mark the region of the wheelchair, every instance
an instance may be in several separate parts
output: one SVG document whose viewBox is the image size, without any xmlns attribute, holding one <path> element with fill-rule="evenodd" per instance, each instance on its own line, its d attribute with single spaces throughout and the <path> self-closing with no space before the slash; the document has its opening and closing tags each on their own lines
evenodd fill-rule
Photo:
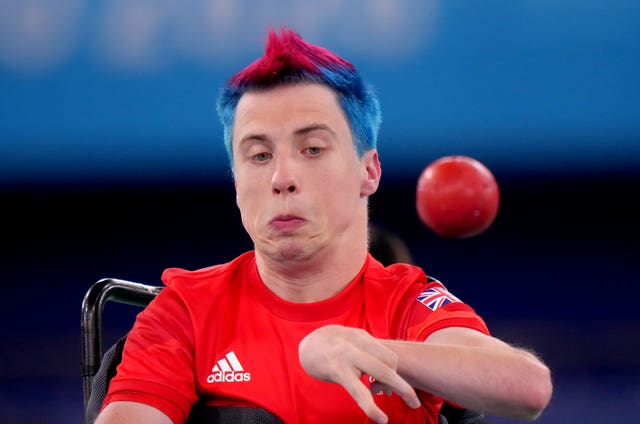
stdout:
<svg viewBox="0 0 640 424">
<path fill-rule="evenodd" d="M 105 351 L 103 345 L 103 311 L 107 302 L 111 301 L 144 308 L 160 293 L 163 287 L 113 278 L 106 278 L 97 281 L 91 285 L 83 298 L 81 312 L 81 369 L 85 423 L 92 424 L 96 419 L 108 389 L 109 382 L 115 374 L 117 366 L 120 362 L 126 334 L 121 337 Z M 244 407 L 216 407 L 206 406 L 203 401 L 195 404 L 186 424 L 282 424 L 281 420 L 264 409 Z M 444 403 L 438 417 L 438 424 L 485 424 L 484 415 L 468 409 L 460 409 Z"/>
</svg>

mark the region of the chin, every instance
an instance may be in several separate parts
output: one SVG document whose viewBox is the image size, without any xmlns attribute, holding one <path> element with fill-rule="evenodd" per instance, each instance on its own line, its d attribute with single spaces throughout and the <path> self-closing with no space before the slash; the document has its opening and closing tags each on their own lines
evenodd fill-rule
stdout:
<svg viewBox="0 0 640 424">
<path fill-rule="evenodd" d="M 277 255 L 280 260 L 291 261 L 298 261 L 302 260 L 307 259 L 308 256 L 304 250 L 296 246 L 289 246 L 278 250 L 278 255 Z"/>
<path fill-rule="evenodd" d="M 311 250 L 308 242 L 304 243 L 299 240 L 293 239 L 289 239 L 287 240 L 280 240 L 274 247 L 273 253 L 272 257 L 277 260 L 286 261 L 303 261 L 308 259 L 311 255 Z"/>
</svg>

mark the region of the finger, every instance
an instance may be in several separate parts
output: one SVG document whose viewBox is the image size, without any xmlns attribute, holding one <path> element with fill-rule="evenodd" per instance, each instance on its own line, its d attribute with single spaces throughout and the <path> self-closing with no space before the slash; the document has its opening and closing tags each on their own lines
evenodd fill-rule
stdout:
<svg viewBox="0 0 640 424">
<path fill-rule="evenodd" d="M 387 392 L 396 392 L 410 408 L 415 408 L 421 407 L 421 403 L 414 388 L 396 372 L 396 370 L 391 368 L 376 358 L 370 355 L 362 355 L 360 358 L 361 371 L 373 377 L 379 387 L 383 387 L 383 391 Z"/>
<path fill-rule="evenodd" d="M 372 394 L 364 383 L 361 381 L 360 376 L 349 372 L 349 375 L 343 375 L 344 378 L 341 379 L 340 383 L 355 401 L 363 412 L 373 421 L 380 424 L 387 423 L 388 419 L 387 415 L 376 404 Z"/>
<path fill-rule="evenodd" d="M 421 403 L 414 388 L 405 381 L 404 379 L 394 372 L 391 378 L 388 380 L 385 376 L 381 377 L 379 381 L 383 387 L 383 391 L 386 393 L 394 392 L 399 395 L 408 406 L 415 409 L 421 406 Z"/>
<path fill-rule="evenodd" d="M 423 405 L 414 389 L 413 394 L 406 395 L 402 395 L 398 392 L 385 384 L 376 381 L 371 384 L 369 391 L 374 394 L 384 394 L 390 397 L 393 392 L 397 392 L 399 397 L 406 403 L 408 407 L 416 409 Z"/>
</svg>

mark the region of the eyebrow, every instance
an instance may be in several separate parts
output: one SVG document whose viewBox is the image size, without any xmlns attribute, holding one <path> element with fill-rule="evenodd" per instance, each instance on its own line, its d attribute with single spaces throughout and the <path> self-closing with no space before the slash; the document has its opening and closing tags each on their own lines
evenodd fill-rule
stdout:
<svg viewBox="0 0 640 424">
<path fill-rule="evenodd" d="M 248 142 L 262 142 L 270 140 L 268 136 L 262 133 L 258 133 L 256 134 L 249 134 L 242 137 L 238 142 L 238 146 L 242 146 Z"/>
<path fill-rule="evenodd" d="M 298 129 L 294 131 L 295 136 L 296 135 L 304 135 L 314 131 L 320 130 L 321 131 L 326 131 L 330 133 L 334 136 L 336 135 L 335 131 L 330 127 L 325 124 L 317 123 L 313 123 Z"/>
<path fill-rule="evenodd" d="M 310 133 L 314 131 L 326 131 L 335 137 L 336 135 L 335 131 L 332 128 L 325 124 L 317 123 L 313 123 L 300 128 L 294 131 L 294 135 L 299 136 L 305 135 Z M 249 142 L 262 142 L 271 140 L 266 134 L 263 133 L 247 134 L 239 140 L 238 145 L 240 146 Z"/>
</svg>

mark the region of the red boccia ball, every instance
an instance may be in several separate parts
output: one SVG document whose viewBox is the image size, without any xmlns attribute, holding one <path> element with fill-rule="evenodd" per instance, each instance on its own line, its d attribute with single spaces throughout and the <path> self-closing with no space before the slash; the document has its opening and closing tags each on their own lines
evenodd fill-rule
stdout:
<svg viewBox="0 0 640 424">
<path fill-rule="evenodd" d="M 416 201 L 417 212 L 422 222 L 435 233 L 445 238 L 456 239 L 473 237 L 485 231 L 495 220 L 499 207 L 499 187 L 493 174 L 486 166 L 477 160 L 467 156 L 455 155 L 440 158 L 429 164 L 422 172 L 417 182 Z"/>
</svg>

